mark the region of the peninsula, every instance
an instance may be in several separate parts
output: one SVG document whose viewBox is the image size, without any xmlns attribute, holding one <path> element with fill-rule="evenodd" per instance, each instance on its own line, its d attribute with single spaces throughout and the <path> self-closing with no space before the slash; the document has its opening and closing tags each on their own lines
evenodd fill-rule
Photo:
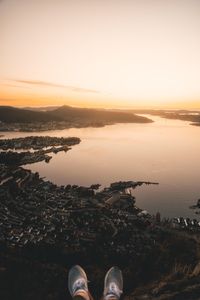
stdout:
<svg viewBox="0 0 200 300">
<path fill-rule="evenodd" d="M 48 154 L 53 153 L 55 154 L 61 151 L 68 152 L 71 148 L 69 147 L 80 143 L 80 139 L 75 137 L 66 138 L 62 138 L 45 136 L 30 136 L 28 137 L 22 138 L 4 139 L 0 139 L 0 150 L 5 150 L 0 152 L 0 164 L 3 163 L 8 165 L 12 165 L 16 166 L 34 163 L 41 161 L 49 162 L 52 157 Z M 17 150 L 26 150 L 32 150 L 28 151 L 22 152 L 24 151 L 17 152 Z"/>
</svg>

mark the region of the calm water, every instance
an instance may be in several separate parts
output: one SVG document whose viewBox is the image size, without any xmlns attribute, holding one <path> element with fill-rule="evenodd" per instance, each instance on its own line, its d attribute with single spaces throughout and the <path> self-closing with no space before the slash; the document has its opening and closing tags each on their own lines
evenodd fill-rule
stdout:
<svg viewBox="0 0 200 300">
<path fill-rule="evenodd" d="M 161 212 L 162 216 L 183 216 L 196 217 L 193 210 L 188 209 L 189 205 L 194 204 L 200 196 L 200 127 L 190 126 L 188 122 L 173 120 L 168 120 L 157 117 L 149 117 L 156 122 L 149 124 L 120 124 L 98 128 L 72 129 L 39 133 L 33 135 L 69 136 L 76 136 L 81 138 L 81 144 L 74 146 L 68 153 L 59 153 L 54 155 L 49 164 L 42 162 L 27 166 L 26 167 L 34 171 L 38 171 L 40 175 L 58 184 L 75 184 L 88 186 L 93 183 L 100 183 L 103 185 L 108 185 L 112 182 L 120 180 L 134 180 L 155 181 L 160 183 L 159 186 L 146 186 L 140 187 L 135 190 L 135 194 L 138 206 L 147 210 L 151 213 Z M 18 137 L 30 135 L 26 133 L 6 133 L 5 137 Z"/>
</svg>

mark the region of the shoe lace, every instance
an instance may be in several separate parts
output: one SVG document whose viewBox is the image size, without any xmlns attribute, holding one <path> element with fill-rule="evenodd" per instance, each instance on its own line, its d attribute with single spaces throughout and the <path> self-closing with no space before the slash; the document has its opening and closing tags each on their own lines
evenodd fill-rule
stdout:
<svg viewBox="0 0 200 300">
<path fill-rule="evenodd" d="M 117 285 L 113 282 L 111 283 L 110 283 L 107 294 L 106 296 L 110 297 L 110 296 L 112 297 L 114 295 L 118 297 L 116 298 L 120 298 L 120 296 L 122 293 L 122 292 Z"/>
<path fill-rule="evenodd" d="M 78 290 L 87 290 L 85 280 L 83 279 L 79 279 L 76 281 L 75 282 L 73 286 L 73 293 L 74 293 Z"/>
</svg>

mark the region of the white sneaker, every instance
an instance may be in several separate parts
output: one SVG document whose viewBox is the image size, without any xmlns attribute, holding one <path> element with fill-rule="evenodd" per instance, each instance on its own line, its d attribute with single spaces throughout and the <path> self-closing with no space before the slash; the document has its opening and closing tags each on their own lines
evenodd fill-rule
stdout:
<svg viewBox="0 0 200 300">
<path fill-rule="evenodd" d="M 68 277 L 68 288 L 70 293 L 72 297 L 76 296 L 76 295 L 85 293 L 88 294 L 88 291 L 87 276 L 84 270 L 78 265 L 76 265 L 70 269 Z"/>
<path fill-rule="evenodd" d="M 103 291 L 104 299 L 105 299 L 108 300 L 106 299 L 112 298 L 119 299 L 123 291 L 123 279 L 121 270 L 117 267 L 112 267 L 106 274 L 104 282 L 104 293 Z"/>
</svg>

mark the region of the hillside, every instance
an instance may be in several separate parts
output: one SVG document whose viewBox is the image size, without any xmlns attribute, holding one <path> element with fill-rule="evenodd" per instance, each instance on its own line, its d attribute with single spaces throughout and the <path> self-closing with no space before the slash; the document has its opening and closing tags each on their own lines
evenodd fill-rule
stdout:
<svg viewBox="0 0 200 300">
<path fill-rule="evenodd" d="M 84 121 L 99 122 L 107 122 L 105 123 L 111 122 L 116 123 L 120 122 L 125 123 L 131 122 L 136 123 L 144 123 L 153 122 L 149 119 L 144 117 L 138 116 L 132 113 L 120 112 L 115 112 L 107 110 L 90 109 L 84 108 L 76 108 L 68 106 L 63 106 L 51 112 L 54 116 L 61 118 L 66 121 L 80 120 Z"/>
<path fill-rule="evenodd" d="M 38 111 L 25 109 L 21 109 L 7 106 L 0 106 L 0 121 L 6 123 L 20 123 L 41 122 L 60 121 L 64 121 L 70 123 L 78 122 L 84 126 L 84 124 L 88 126 L 91 123 L 98 123 L 99 125 L 103 125 L 115 123 L 144 123 L 153 122 L 149 119 L 144 117 L 138 116 L 132 113 L 120 112 L 116 112 L 104 110 L 77 108 L 67 106 L 63 106 L 58 108 L 51 111 Z"/>
<path fill-rule="evenodd" d="M 20 123 L 39 122 L 48 122 L 53 120 L 54 121 L 60 121 L 59 117 L 55 116 L 50 113 L 33 111 L 29 110 L 21 109 L 16 108 L 7 106 L 0 106 L 0 120 L 1 122 L 10 123 Z"/>
<path fill-rule="evenodd" d="M 141 209 L 136 206 L 135 197 L 125 193 L 126 188 L 140 186 L 141 181 L 115 182 L 102 190 L 96 191 L 95 185 L 88 187 L 73 185 L 58 186 L 49 181 L 45 181 L 38 174 L 17 166 L 8 166 L 5 160 L 0 166 L 0 197 L 1 201 L 0 214 L 1 233 L 0 238 L 0 299 L 30 299 L 65 300 L 70 298 L 67 289 L 67 280 L 68 272 L 71 266 L 78 263 L 84 268 L 89 276 L 89 287 L 96 300 L 102 296 L 102 285 L 106 271 L 113 265 L 117 265 L 122 269 L 124 280 L 124 294 L 122 300 L 199 300 L 200 288 L 200 243 L 199 230 L 190 230 L 171 226 L 169 221 L 159 220 L 148 214 L 143 214 Z M 108 205 L 108 199 L 118 193 L 118 200 Z"/>
</svg>

